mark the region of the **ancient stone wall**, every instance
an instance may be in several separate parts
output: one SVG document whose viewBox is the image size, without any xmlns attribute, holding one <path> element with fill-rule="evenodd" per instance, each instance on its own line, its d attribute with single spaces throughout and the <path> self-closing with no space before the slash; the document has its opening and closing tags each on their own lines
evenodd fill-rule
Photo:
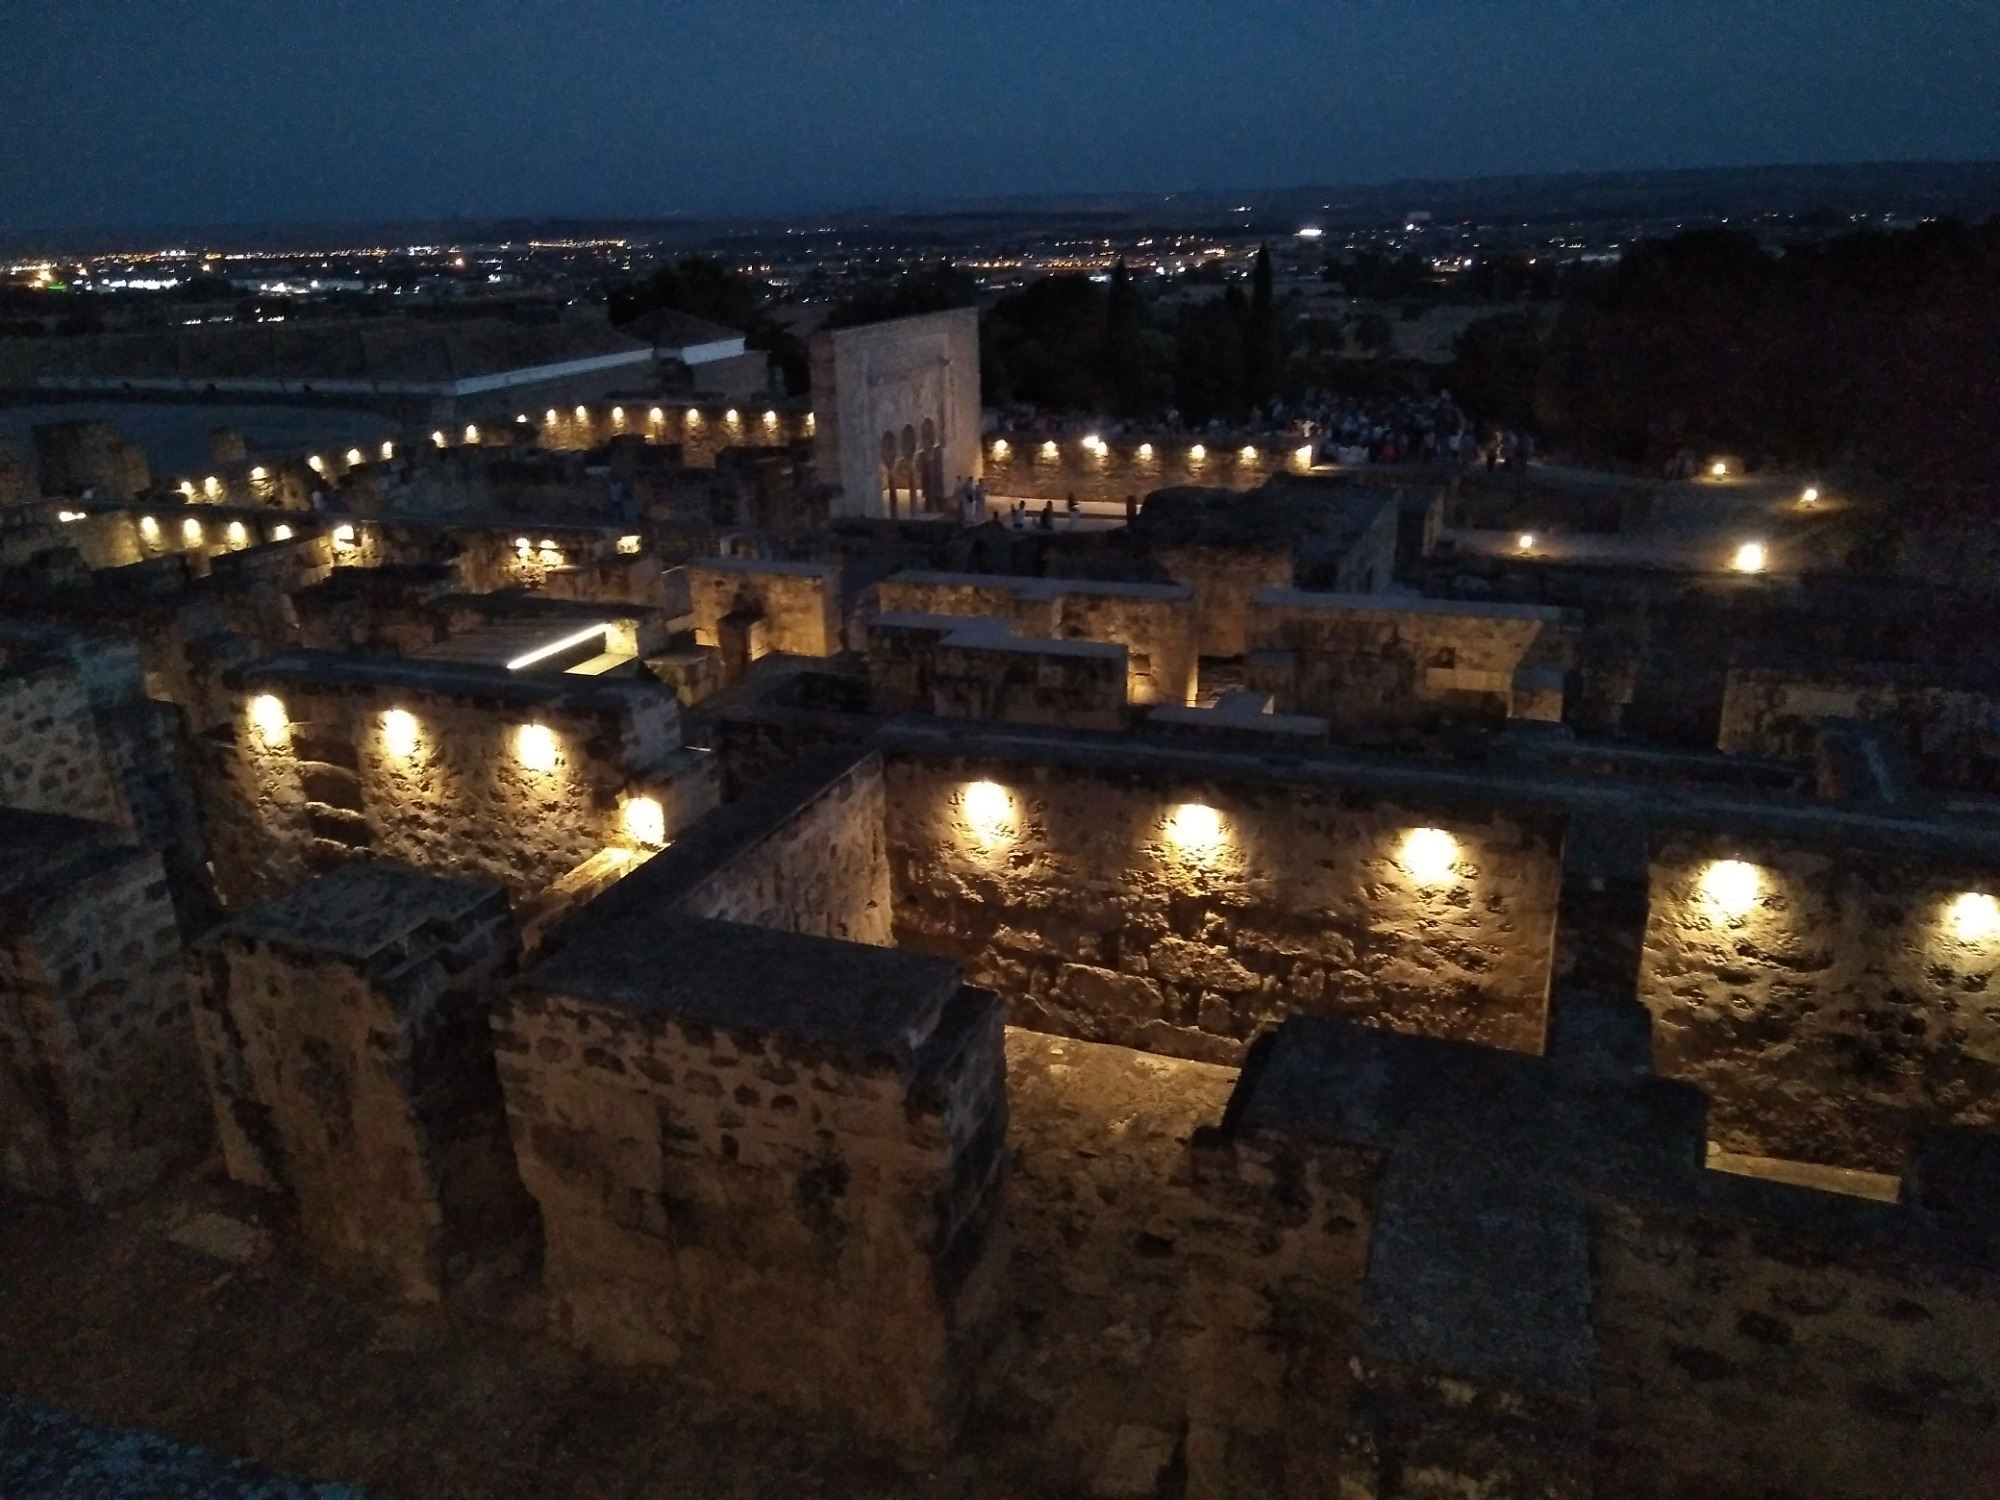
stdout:
<svg viewBox="0 0 2000 1500">
<path fill-rule="evenodd" d="M 1497 809 L 1490 798 L 1431 800 L 1439 795 L 1265 778 L 1222 768 L 1193 782 L 1186 764 L 1153 766 L 1113 752 L 954 754 L 888 754 L 889 839 L 898 944 L 955 958 L 975 981 L 1002 994 L 1015 1024 L 1213 1061 L 1236 1061 L 1249 1037 L 1287 1014 L 1339 1015 L 1401 1029 L 1532 1050 L 1540 1046 L 1556 887 L 1560 819 Z"/>
<path fill-rule="evenodd" d="M 98 1200 L 148 1188 L 169 1170 L 199 1157 L 207 1141 L 175 914 L 158 855 L 119 844 L 116 830 L 76 819 L 0 808 L 0 1179 L 32 1195 Z"/>
<path fill-rule="evenodd" d="M 129 831 L 133 817 L 96 724 L 88 683 L 76 666 L 59 655 L 39 655 L 0 666 L 0 804 L 94 820 Z"/>
<path fill-rule="evenodd" d="M 238 1181 L 286 1194 L 308 1253 L 326 1270 L 377 1282 L 414 1301 L 436 1301 L 475 1270 L 520 1263 L 532 1238 L 532 1211 L 516 1178 L 494 1067 L 488 1020 L 499 982 L 513 965 L 514 943 L 505 894 L 498 887 L 423 875 L 394 866 L 357 863 L 224 924 L 203 940 L 198 962 L 197 1030 L 226 1169 Z"/>
<path fill-rule="evenodd" d="M 1197 612 L 1196 644 L 1200 657 L 1236 658 L 1250 650 L 1248 629 L 1251 599 L 1266 588 L 1290 588 L 1295 580 L 1293 553 L 1289 547 L 1246 548 L 1188 544 L 1154 546 L 1153 556 L 1173 580 L 1194 590 Z"/>
<path fill-rule="evenodd" d="M 1920 781 L 1933 786 L 1990 792 L 2000 788 L 2000 685 L 1966 673 L 1894 664 L 1852 664 L 1816 669 L 1802 665 L 1730 667 L 1723 697 L 1719 746 L 1724 753 L 1808 761 L 1814 754 L 1820 725 L 1829 719 L 1883 724 L 1910 758 Z"/>
<path fill-rule="evenodd" d="M 1193 698 L 1197 665 L 1194 593 L 1184 585 L 1158 585 L 907 571 L 883 580 L 877 587 L 877 604 L 882 613 L 969 616 L 1012 621 L 1020 637 L 1089 641 L 1123 646 L 1127 653 L 1127 701 L 1134 705 L 1185 704 Z"/>
<path fill-rule="evenodd" d="M 1887 1493 L 1964 1498 L 1988 1494 L 2000 1466 L 2000 1379 L 1989 1351 L 2000 1346 L 2000 1278 L 1991 1264 L 1967 1264 L 1961 1246 L 1912 1233 L 1907 1210 L 1746 1182 L 1703 1203 L 1600 1202 L 1594 1212 L 1593 1380 L 1599 1410 L 1600 1495 L 1648 1493 L 1679 1500 L 1722 1495 L 1809 1495 L 1821 1500 L 1863 1500 Z"/>
<path fill-rule="evenodd" d="M 1292 446 L 1255 445 L 1247 456 L 1240 446 L 1226 449 L 1182 436 L 1144 443 L 1138 440 L 1107 440 L 1101 449 L 1085 448 L 1080 435 L 1058 439 L 1010 435 L 985 441 L 984 480 L 992 496 L 1056 501 L 1058 509 L 1070 494 L 1089 501 L 1121 504 L 1130 496 L 1142 501 L 1152 491 L 1171 486 L 1196 485 L 1247 491 L 1266 483 L 1273 475 L 1302 469 Z M 1203 456 L 1195 459 L 1192 449 L 1202 445 Z"/>
<path fill-rule="evenodd" d="M 260 664 L 240 675 L 231 737 L 213 743 L 207 817 L 225 897 L 233 905 L 262 900 L 319 870 L 364 855 L 398 860 L 418 868 L 495 880 L 519 896 L 533 892 L 609 845 L 649 846 L 674 835 L 716 800 L 715 776 L 707 757 L 681 748 L 676 700 L 659 686 L 299 652 Z"/>
<path fill-rule="evenodd" d="M 2000 1122 L 2000 1011 L 1988 994 L 2000 972 L 2000 910 L 1992 906 L 1993 868 L 1977 855 L 1942 847 L 1869 850 L 1857 834 L 1830 825 L 1818 839 L 1666 827 L 1656 831 L 1640 996 L 1654 1016 L 1660 1069 L 1701 1086 L 1712 1099 L 1711 1134 L 1728 1151 L 1892 1171 L 1923 1122 Z"/>
<path fill-rule="evenodd" d="M 1013 636 L 1010 620 L 888 613 L 869 622 L 868 648 L 872 707 L 883 713 L 919 712 L 952 717 L 1093 730 L 1118 730 L 1127 722 L 1128 653 L 1120 646 L 1080 640 L 1030 639 Z"/>
<path fill-rule="evenodd" d="M 1326 716 L 1336 730 L 1400 724 L 1450 710 L 1492 720 L 1507 718 L 1514 709 L 1516 677 L 1529 653 L 1562 629 L 1562 611 L 1540 607 L 1313 593 L 1288 589 L 1266 589 L 1251 599 L 1247 628 L 1249 687 L 1273 694 L 1280 711 Z M 1561 653 L 1552 662 L 1545 646 L 1534 665 L 1555 671 L 1559 702 Z M 1548 717 L 1547 709 L 1537 706 L 1535 717 Z M 1538 676 L 1534 692 L 1546 691 Z"/>
<path fill-rule="evenodd" d="M 704 646 L 720 645 L 724 617 L 743 609 L 762 617 L 767 650 L 823 658 L 841 650 L 841 608 L 839 568 L 828 564 L 708 558 L 687 565 L 686 574 L 697 641 Z"/>
<path fill-rule="evenodd" d="M 978 477 L 982 464 L 978 315 L 975 309 L 961 309 L 817 333 L 810 346 L 815 431 L 814 472 L 817 482 L 842 491 L 834 510 L 841 515 L 876 516 L 911 513 L 911 492 L 923 492 L 935 508 L 949 507 L 948 489 L 956 476 Z M 886 488 L 893 478 L 899 498 L 892 510 Z"/>
<path fill-rule="evenodd" d="M 876 1435 L 913 1449 L 939 1450 L 956 1428 L 994 1324 L 994 1222 L 1004 1165 L 1005 1103 L 1000 1016 L 992 997 L 960 988 L 950 965 L 888 950 L 710 922 L 661 920 L 640 942 L 569 944 L 520 980 L 495 1028 L 521 1174 L 542 1208 L 545 1280 L 561 1332 L 605 1360 L 676 1365 L 693 1381 L 808 1411 L 841 1413 Z"/>
</svg>

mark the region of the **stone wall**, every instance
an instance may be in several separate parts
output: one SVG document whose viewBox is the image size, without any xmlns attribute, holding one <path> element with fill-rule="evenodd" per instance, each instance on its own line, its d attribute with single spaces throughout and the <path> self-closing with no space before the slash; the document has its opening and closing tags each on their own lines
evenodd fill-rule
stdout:
<svg viewBox="0 0 2000 1500">
<path fill-rule="evenodd" d="M 213 931 L 201 944 L 196 1021 L 225 1166 L 232 1179 L 285 1194 L 308 1252 L 323 1269 L 376 1282 L 413 1301 L 435 1302 L 477 1270 L 521 1265 L 532 1238 L 532 1210 L 517 1181 L 493 1063 L 488 1014 L 515 952 L 506 896 L 498 887 L 440 878 L 388 865 L 356 864 L 316 880 Z"/>
<path fill-rule="evenodd" d="M 1832 668 L 1741 664 L 1730 667 L 1724 692 L 1718 745 L 1724 753 L 1796 760 L 1812 759 L 1823 721 L 1832 720 L 1882 724 L 1908 756 L 1920 780 L 1928 785 L 1984 792 L 2000 790 L 2000 686 L 1973 674 L 1930 667 L 1893 664 L 1844 664 Z"/>
<path fill-rule="evenodd" d="M 65 658 L 49 653 L 0 665 L 0 804 L 88 819 L 130 830 L 133 816 L 115 773 L 115 765 L 99 735 L 88 686 L 82 673 Z"/>
<path fill-rule="evenodd" d="M 1207 1060 L 1236 1061 L 1250 1037 L 1287 1014 L 1340 1015 L 1402 1029 L 1533 1050 L 1540 1045 L 1555 899 L 1560 819 L 1409 782 L 1400 788 L 1257 773 L 1246 761 L 1187 761 L 1020 745 L 988 754 L 891 750 L 886 767 L 898 944 L 955 958 L 975 981 L 1004 995 L 1012 1023 Z"/>
<path fill-rule="evenodd" d="M 522 1178 L 540 1204 L 545 1234 L 544 1277 L 560 1332 L 605 1360 L 675 1365 L 693 1382 L 811 1412 L 840 1413 L 877 1436 L 915 1450 L 940 1451 L 956 1429 L 994 1324 L 994 1221 L 1004 1166 L 1005 1102 L 1000 1014 L 991 996 L 961 989 L 951 965 L 889 950 L 712 922 L 663 919 L 623 944 L 569 943 L 518 982 L 495 1030 Z"/>
<path fill-rule="evenodd" d="M 1681 1500 L 1721 1495 L 1800 1495 L 1822 1500 L 1864 1500 L 1890 1492 L 1944 1498 L 1988 1495 L 2000 1470 L 2000 1380 L 1989 1352 L 2000 1345 L 2000 1278 L 1991 1262 L 1967 1264 L 1962 1245 L 1913 1231 L 1908 1210 L 1757 1184 L 1715 1184 L 1706 1201 L 1602 1202 L 1595 1209 L 1594 1383 L 1599 1407 L 1600 1495 L 1646 1493 Z"/>
<path fill-rule="evenodd" d="M 895 510 L 909 514 L 911 489 L 924 490 L 938 507 L 949 507 L 949 487 L 957 476 L 978 477 L 982 465 L 978 313 L 963 309 L 817 333 L 810 344 L 815 436 L 814 471 L 817 482 L 840 489 L 835 514 L 878 517 L 892 514 L 885 491 L 884 440 L 894 444 L 900 497 Z"/>
<path fill-rule="evenodd" d="M 1533 677 L 1527 699 L 1546 693 L 1546 670 L 1554 668 L 1558 703 L 1563 652 L 1549 653 L 1548 638 L 1562 632 L 1563 612 L 1539 607 L 1266 589 L 1252 597 L 1247 624 L 1248 686 L 1273 695 L 1280 711 L 1325 716 L 1337 732 L 1409 724 L 1449 713 L 1486 721 L 1505 720 L 1515 708 L 1517 674 L 1530 659 L 1545 672 Z M 1550 717 L 1546 704 L 1532 702 L 1533 717 Z"/>
<path fill-rule="evenodd" d="M 175 917 L 158 855 L 119 844 L 116 831 L 77 819 L 0 808 L 0 1181 L 32 1195 L 98 1200 L 142 1190 L 202 1153 L 207 1139 Z"/>
<path fill-rule="evenodd" d="M 1176 485 L 1198 485 L 1244 491 L 1255 489 L 1279 473 L 1303 471 L 1295 452 L 1298 445 L 1257 444 L 1247 457 L 1241 446 L 1224 447 L 1179 436 L 1142 444 L 1141 440 L 1107 440 L 1101 449 L 1085 448 L 1080 435 L 1055 439 L 1031 435 L 1008 434 L 985 442 L 984 480 L 992 496 L 1056 501 L 1059 509 L 1069 495 L 1094 502 L 1123 503 L 1129 496 L 1143 500 L 1152 491 Z M 1203 457 L 1192 457 L 1196 446 L 1203 446 Z"/>
<path fill-rule="evenodd" d="M 203 781 L 218 876 L 232 906 L 265 899 L 315 872 L 363 855 L 393 859 L 427 870 L 490 878 L 520 897 L 545 886 L 608 845 L 642 846 L 674 835 L 716 801 L 716 778 L 708 757 L 681 747 L 677 703 L 661 686 L 297 652 L 259 664 L 236 678 L 237 706 L 228 737 L 211 740 L 212 768 Z"/>
<path fill-rule="evenodd" d="M 1712 1136 L 1729 1151 L 1892 1171 L 1924 1122 L 1989 1125 L 2000 1120 L 2000 1010 L 1989 994 L 2000 971 L 2000 919 L 1982 893 L 1994 891 L 1991 851 L 1867 844 L 1868 829 L 1835 824 L 1813 838 L 1664 826 L 1655 835 L 1640 997 L 1655 1017 L 1660 1068 L 1705 1088 L 1712 1098 Z"/>
<path fill-rule="evenodd" d="M 1125 725 L 1130 676 L 1125 648 L 1084 640 L 1026 639 L 1014 636 L 1008 620 L 915 614 L 878 614 L 869 624 L 868 651 L 872 707 L 883 713 L 919 712 L 951 717 L 1070 728 L 1115 731 Z"/>
<path fill-rule="evenodd" d="M 1098 642 L 1126 647 L 1128 672 L 1127 700 L 1134 705 L 1185 704 L 1193 698 L 1197 665 L 1194 591 L 1185 585 L 1163 585 L 906 571 L 882 581 L 877 587 L 877 607 L 884 613 L 975 616 L 1013 621 L 1020 636 Z"/>
<path fill-rule="evenodd" d="M 669 913 L 718 919 L 771 929 L 888 947 L 892 940 L 884 784 L 880 756 L 863 747 L 810 752 L 756 786 L 745 797 L 711 813 L 582 914 L 569 940 L 586 940 L 593 933 L 610 942 L 622 927 L 650 923 Z"/>
<path fill-rule="evenodd" d="M 711 647 L 720 646 L 724 618 L 741 609 L 761 618 L 767 650 L 820 658 L 841 650 L 841 606 L 839 569 L 831 564 L 708 558 L 687 565 L 686 575 L 697 643 Z"/>
<path fill-rule="evenodd" d="M 1196 645 L 1201 657 L 1236 658 L 1250 650 L 1248 627 L 1251 599 L 1268 588 L 1290 588 L 1295 580 L 1293 554 L 1289 547 L 1252 548 L 1180 544 L 1155 546 L 1152 554 L 1171 579 L 1192 589 L 1197 602 Z"/>
</svg>

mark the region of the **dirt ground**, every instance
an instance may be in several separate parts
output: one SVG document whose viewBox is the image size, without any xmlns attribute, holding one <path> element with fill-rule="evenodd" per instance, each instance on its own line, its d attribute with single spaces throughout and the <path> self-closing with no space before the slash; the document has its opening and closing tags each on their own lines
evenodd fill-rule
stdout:
<svg viewBox="0 0 2000 1500">
<path fill-rule="evenodd" d="M 213 1186 L 193 1186 L 111 1215 L 0 1200 L 0 1394 L 111 1426 L 145 1429 L 303 1477 L 354 1484 L 381 1500 L 679 1500 L 683 1497 L 882 1497 L 886 1500 L 1061 1495 L 1051 1468 L 1087 1479 L 1093 1451 L 1143 1454 L 1174 1435 L 1143 1429 L 1144 1372 L 1173 1305 L 1167 1209 L 1184 1184 L 1186 1134 L 1219 1116 L 1235 1071 L 1021 1032 L 1009 1033 L 1012 1168 L 1008 1237 L 1013 1320 L 959 1454 L 916 1473 L 835 1427 L 719 1399 L 663 1376 L 597 1367 L 541 1332 L 536 1296 L 518 1288 L 475 1313 L 419 1311 L 369 1299 L 306 1277 Z"/>
</svg>

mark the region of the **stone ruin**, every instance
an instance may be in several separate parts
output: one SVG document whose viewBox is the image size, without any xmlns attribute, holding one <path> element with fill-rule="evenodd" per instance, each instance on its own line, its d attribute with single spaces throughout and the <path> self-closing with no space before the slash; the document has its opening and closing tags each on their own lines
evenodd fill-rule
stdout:
<svg viewBox="0 0 2000 1500">
<path fill-rule="evenodd" d="M 1873 1496 L 1985 1496 L 2000 1472 L 2000 903 L 1979 675 L 1838 652 L 1709 662 L 1715 600 L 1558 579 L 1541 599 L 1439 583 L 1438 500 L 1300 480 L 1237 496 L 1167 491 L 1121 531 L 1027 539 L 908 519 L 720 527 L 683 518 L 395 511 L 358 478 L 344 511 L 142 497 L 28 505 L 0 540 L 0 1177 L 22 1199 L 125 1208 L 220 1193 L 277 1234 L 266 1269 L 434 1310 L 414 1344 L 505 1315 L 581 1352 L 608 1382 L 659 1371 L 713 1409 L 792 1412 L 902 1466 L 972 1457 L 994 1489 L 1115 1496 Z M 499 445 L 450 457 L 468 475 L 518 458 Z M 1736 607 L 1820 619 L 1810 597 Z M 1647 637 L 1645 609 L 1702 629 Z"/>
</svg>

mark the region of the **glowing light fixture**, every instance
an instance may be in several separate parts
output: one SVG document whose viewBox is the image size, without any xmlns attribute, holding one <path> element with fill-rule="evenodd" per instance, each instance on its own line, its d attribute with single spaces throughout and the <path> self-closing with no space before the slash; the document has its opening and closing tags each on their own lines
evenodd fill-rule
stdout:
<svg viewBox="0 0 2000 1500">
<path fill-rule="evenodd" d="M 517 425 L 524 425 L 528 423 L 529 419 L 525 413 L 517 413 L 514 420 Z"/>
<path fill-rule="evenodd" d="M 1704 870 L 1698 883 L 1701 902 L 1714 914 L 1731 919 L 1743 918 L 1754 908 L 1762 888 L 1762 875 L 1757 867 L 1740 860 L 1713 861 Z"/>
<path fill-rule="evenodd" d="M 1240 458 L 1246 461 L 1250 461 L 1255 460 L 1258 456 L 1258 451 L 1253 445 L 1246 445 L 1240 452 Z"/>
<path fill-rule="evenodd" d="M 157 540 L 159 533 L 158 521 L 153 517 L 149 515 L 140 517 L 139 528 L 142 537 L 150 541 Z"/>
<path fill-rule="evenodd" d="M 1516 539 L 1516 550 L 1524 555 L 1530 553 L 1534 550 L 1536 543 L 1536 536 L 1532 533 L 1525 532 L 1518 535 Z"/>
<path fill-rule="evenodd" d="M 1815 505 L 1821 496 L 1818 488 L 1809 486 L 1802 493 L 1800 499 L 1802 505 L 1809 507 Z"/>
<path fill-rule="evenodd" d="M 574 410 L 574 414 L 577 420 L 583 421 L 588 419 L 588 411 L 585 406 L 579 405 Z"/>
<path fill-rule="evenodd" d="M 625 414 L 622 406 L 614 406 L 611 410 L 611 418 L 614 423 L 622 423 L 625 419 Z"/>
<path fill-rule="evenodd" d="M 533 550 L 530 540 L 524 536 L 514 538 L 514 545 L 517 551 L 524 554 Z"/>
<path fill-rule="evenodd" d="M 475 444 L 479 442 L 480 438 L 479 430 L 476 424 L 468 424 L 464 430 L 464 441 L 469 444 Z"/>
<path fill-rule="evenodd" d="M 289 736 L 289 718 L 283 702 L 273 694 L 262 694 L 252 699 L 249 706 L 249 716 L 263 744 L 271 748 L 283 744 Z"/>
<path fill-rule="evenodd" d="M 725 422 L 731 425 L 737 424 L 740 420 L 739 412 L 736 409 L 732 408 L 726 410 L 724 416 Z"/>
<path fill-rule="evenodd" d="M 195 495 L 196 491 L 192 480 L 183 480 L 177 488 L 182 495 L 191 499 Z"/>
<path fill-rule="evenodd" d="M 662 421 L 664 417 L 663 409 L 658 407 L 653 407 L 649 413 L 649 417 L 650 421 L 657 423 Z"/>
<path fill-rule="evenodd" d="M 324 473 L 324 463 L 320 455 L 314 454 L 308 457 L 307 462 L 309 468 L 316 473 Z"/>
<path fill-rule="evenodd" d="M 558 420 L 558 412 L 553 408 L 549 408 L 545 413 L 545 422 L 552 424 Z"/>
<path fill-rule="evenodd" d="M 192 544 L 201 542 L 204 537 L 200 520 L 190 517 L 184 520 L 182 528 L 183 536 L 185 541 Z"/>
<path fill-rule="evenodd" d="M 1399 849 L 1398 862 L 1408 876 L 1420 886 L 1446 885 L 1455 880 L 1460 849 L 1457 839 L 1447 831 L 1432 826 L 1408 830 Z"/>
<path fill-rule="evenodd" d="M 346 461 L 351 467 L 360 464 L 363 460 L 363 456 L 359 448 L 349 448 L 346 455 Z"/>
<path fill-rule="evenodd" d="M 1058 447 L 1054 440 L 1044 442 L 1041 450 L 1042 456 L 1046 458 L 1057 457 Z"/>
<path fill-rule="evenodd" d="M 1142 443 L 1137 450 L 1137 456 L 1142 459 L 1152 459 L 1154 451 L 1153 444 L 1149 443 Z"/>
<path fill-rule="evenodd" d="M 1005 438 L 995 439 L 992 445 L 992 452 L 995 457 L 1005 456 L 1009 450 L 1009 445 Z"/>
<path fill-rule="evenodd" d="M 617 541 L 617 550 L 620 554 L 627 555 L 637 554 L 641 550 L 642 538 L 638 534 L 621 535 Z"/>
<path fill-rule="evenodd" d="M 279 541 L 290 539 L 293 535 L 293 530 L 289 525 L 280 524 L 273 527 L 272 538 Z"/>
<path fill-rule="evenodd" d="M 688 408 L 685 413 L 686 423 L 691 426 L 699 426 L 704 418 L 698 409 Z"/>
<path fill-rule="evenodd" d="M 58 512 L 58 521 L 64 523 L 77 521 L 84 518 L 84 513 L 65 509 Z"/>
<path fill-rule="evenodd" d="M 622 811 L 622 821 L 626 834 L 635 843 L 655 848 L 666 843 L 664 812 L 661 802 L 651 796 L 637 795 L 625 799 Z"/>
<path fill-rule="evenodd" d="M 1956 898 L 1947 911 L 1954 936 L 1961 942 L 1969 944 L 1988 943 L 2000 937 L 2000 903 L 1992 895 L 1967 891 Z"/>
<path fill-rule="evenodd" d="M 268 470 L 262 465 L 253 467 L 250 471 L 250 476 L 253 481 L 264 481 L 268 476 Z"/>
<path fill-rule="evenodd" d="M 1014 800 L 1010 792 L 989 779 L 967 784 L 962 794 L 961 803 L 964 822 L 974 841 L 989 849 L 1012 840 L 1017 834 Z"/>
<path fill-rule="evenodd" d="M 1748 574 L 1761 573 L 1768 566 L 1768 550 L 1762 542 L 1751 541 L 1740 544 L 1732 557 L 1732 567 L 1736 571 Z"/>
<path fill-rule="evenodd" d="M 1313 448 L 1309 445 L 1304 445 L 1295 450 L 1294 459 L 1303 467 L 1310 467 L 1313 459 Z"/>
<path fill-rule="evenodd" d="M 607 635 L 609 624 L 601 623 L 586 627 L 521 655 L 507 662 L 506 666 L 509 671 L 517 671 L 533 665 L 581 644 L 594 636 Z"/>
<path fill-rule="evenodd" d="M 778 420 L 778 415 L 775 410 L 767 410 L 763 415 L 763 423 L 768 426 L 775 425 Z"/>
<path fill-rule="evenodd" d="M 1220 853 L 1227 841 L 1222 817 L 1215 808 L 1199 803 L 1183 803 L 1176 808 L 1166 822 L 1164 831 L 1168 840 L 1183 857 L 1194 860 L 1207 860 Z"/>
<path fill-rule="evenodd" d="M 807 432 L 813 432 L 816 428 L 816 414 L 812 412 L 807 412 L 804 419 Z"/>
<path fill-rule="evenodd" d="M 352 545 L 355 541 L 356 532 L 354 526 L 348 523 L 343 523 L 335 528 L 333 532 L 334 541 L 342 545 Z"/>
<path fill-rule="evenodd" d="M 1726 462 L 1717 461 L 1712 466 L 1710 471 L 1713 478 L 1720 479 L 1727 477 L 1728 469 Z"/>
<path fill-rule="evenodd" d="M 1197 463 L 1203 461 L 1206 457 L 1206 450 L 1203 444 L 1195 444 L 1188 450 L 1188 456 L 1190 460 Z"/>
<path fill-rule="evenodd" d="M 516 737 L 516 757 L 520 764 L 530 772 L 545 773 L 555 770 L 558 759 L 558 745 L 555 735 L 548 727 L 538 724 L 526 724 L 519 727 Z"/>
<path fill-rule="evenodd" d="M 417 749 L 421 736 L 421 727 L 414 714 L 402 709 L 389 709 L 381 715 L 381 724 L 384 746 L 396 760 L 407 760 Z"/>
<path fill-rule="evenodd" d="M 393 442 L 389 441 L 384 441 L 381 446 L 380 451 L 382 459 L 386 461 L 393 457 L 394 447 Z"/>
<path fill-rule="evenodd" d="M 219 480 L 215 475 L 206 476 L 203 482 L 203 491 L 211 497 L 220 493 L 221 486 Z"/>
<path fill-rule="evenodd" d="M 234 546 L 243 546 L 247 539 L 247 531 L 242 521 L 236 520 L 229 523 L 226 530 L 226 536 L 229 543 Z"/>
</svg>

